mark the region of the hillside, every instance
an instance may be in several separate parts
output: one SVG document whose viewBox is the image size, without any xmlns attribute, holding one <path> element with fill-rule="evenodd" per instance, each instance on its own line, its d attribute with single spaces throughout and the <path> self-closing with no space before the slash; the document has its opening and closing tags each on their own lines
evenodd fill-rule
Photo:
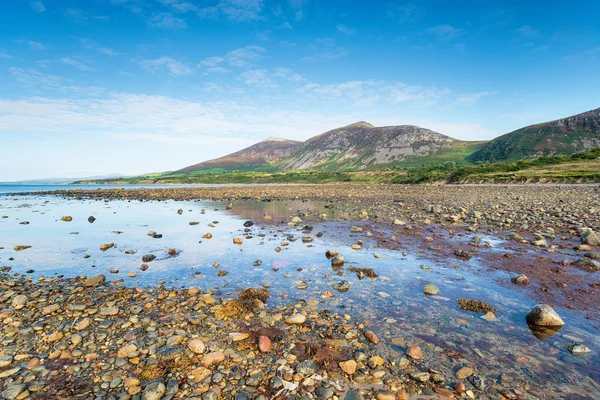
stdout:
<svg viewBox="0 0 600 400">
<path fill-rule="evenodd" d="M 311 138 L 302 144 L 298 150 L 277 164 L 281 170 L 307 170 L 311 169 L 336 170 L 363 169 L 379 165 L 399 163 L 416 156 L 428 156 L 442 149 L 449 148 L 455 143 L 459 141 L 431 130 L 411 125 L 376 127 L 363 121 L 357 123 L 329 131 Z"/>
<path fill-rule="evenodd" d="M 298 149 L 302 144 L 302 142 L 278 138 L 270 137 L 262 141 L 242 150 L 225 156 L 186 167 L 175 172 L 179 174 L 203 170 L 221 169 L 226 170 L 255 169 L 259 167 L 267 167 L 281 159 L 288 156 Z"/>
<path fill-rule="evenodd" d="M 577 115 L 553 121 L 533 125 L 522 128 L 499 137 L 482 146 L 480 150 L 472 154 L 469 158 L 471 162 L 480 162 L 511 161 L 526 158 L 533 158 L 543 156 L 568 155 L 600 147 L 600 108 Z"/>
</svg>

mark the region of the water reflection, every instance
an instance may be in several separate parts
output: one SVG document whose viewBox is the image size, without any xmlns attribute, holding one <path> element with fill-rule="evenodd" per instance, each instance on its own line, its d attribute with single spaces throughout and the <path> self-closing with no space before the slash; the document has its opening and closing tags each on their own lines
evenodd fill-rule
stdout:
<svg viewBox="0 0 600 400">
<path fill-rule="evenodd" d="M 568 324 L 559 331 L 526 326 L 525 316 L 535 303 L 519 293 L 495 284 L 494 279 L 510 279 L 501 272 L 478 274 L 480 267 L 475 259 L 461 262 L 457 269 L 441 257 L 409 249 L 404 257 L 401 252 L 377 248 L 375 239 L 349 232 L 353 223 L 326 221 L 343 218 L 344 210 L 327 208 L 328 202 L 280 202 L 238 201 L 227 211 L 228 202 L 174 201 L 151 202 L 123 201 L 107 202 L 38 197 L 25 197 L 17 201 L 0 197 L 0 214 L 9 217 L 0 219 L 0 265 L 21 273 L 32 270 L 31 276 L 106 274 L 108 278 L 122 279 L 124 284 L 133 286 L 154 285 L 163 282 L 171 286 L 196 286 L 232 296 L 246 287 L 268 286 L 271 293 L 268 305 L 275 306 L 302 301 L 314 308 L 328 308 L 348 315 L 372 328 L 382 339 L 381 347 L 392 357 L 402 357 L 408 343 L 421 343 L 431 368 L 440 369 L 450 379 L 457 362 L 467 362 L 491 380 L 511 380 L 514 387 L 528 386 L 542 390 L 550 384 L 566 399 L 569 392 L 600 396 L 600 375 L 599 342 L 595 331 L 583 317 L 568 310 L 558 310 Z M 481 315 L 458 309 L 457 298 L 479 299 L 500 310 L 494 322 L 481 319 Z M 310 234 L 287 225 L 291 216 L 327 214 L 327 219 L 315 224 Z M 570 341 L 584 342 L 594 352 L 584 357 L 574 357 L 563 346 Z M 329 247 L 340 250 L 349 263 L 333 266 L 324 254 Z M 358 273 L 348 271 L 352 268 L 373 268 L 378 279 L 361 279 Z M 430 282 L 441 288 L 439 295 L 425 296 L 421 290 Z M 146 271 L 141 271 L 142 255 L 156 255 Z M 362 250 L 349 249 L 358 238 L 364 241 Z M 30 249 L 19 252 L 13 250 L 14 245 L 32 245 Z M 104 253 L 99 247 L 107 242 L 115 244 Z M 150 230 L 162 234 L 162 239 L 148 236 Z M 314 242 L 302 243 L 304 235 L 313 236 Z M 234 245 L 232 238 L 242 236 L 242 245 Z M 74 217 L 72 222 L 60 221 L 65 214 Z M 252 227 L 243 227 L 246 219 L 256 222 Z M 90 216 L 95 218 L 94 224 L 87 222 Z M 219 276 L 219 271 L 227 271 L 227 276 Z M 338 291 L 341 283 L 348 291 Z M 213 238 L 202 238 L 210 232 Z"/>
</svg>

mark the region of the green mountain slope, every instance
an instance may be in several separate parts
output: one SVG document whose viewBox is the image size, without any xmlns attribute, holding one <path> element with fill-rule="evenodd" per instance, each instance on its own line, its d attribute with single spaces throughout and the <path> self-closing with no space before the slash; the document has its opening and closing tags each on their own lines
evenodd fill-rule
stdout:
<svg viewBox="0 0 600 400">
<path fill-rule="evenodd" d="M 549 122 L 528 126 L 499 137 L 487 143 L 479 150 L 468 158 L 473 162 L 515 161 L 519 159 L 558 155 L 569 155 L 584 151 L 588 151 L 594 148 L 600 147 L 600 109 L 596 109 L 581 114 Z"/>
</svg>

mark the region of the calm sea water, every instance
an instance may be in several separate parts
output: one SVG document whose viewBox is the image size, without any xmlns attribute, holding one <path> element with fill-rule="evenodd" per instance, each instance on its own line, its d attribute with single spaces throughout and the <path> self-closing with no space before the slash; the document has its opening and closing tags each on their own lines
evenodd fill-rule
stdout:
<svg viewBox="0 0 600 400">
<path fill-rule="evenodd" d="M 532 335 L 525 322 L 525 315 L 535 304 L 519 289 L 506 288 L 495 283 L 499 279 L 507 281 L 511 277 L 502 272 L 484 272 L 476 257 L 453 266 L 448 261 L 436 261 L 425 254 L 408 249 L 408 256 L 403 257 L 401 252 L 377 248 L 374 239 L 350 233 L 350 223 L 325 222 L 314 225 L 312 244 L 301 243 L 303 233 L 285 223 L 300 212 L 323 212 L 324 202 L 272 202 L 238 201 L 230 211 L 224 202 L 190 201 L 163 201 L 159 202 L 74 200 L 49 196 L 30 195 L 16 197 L 0 195 L 0 224 L 0 267 L 11 267 L 11 273 L 23 273 L 33 277 L 93 275 L 100 273 L 131 286 L 153 286 L 162 282 L 171 287 L 196 287 L 217 290 L 225 297 L 233 295 L 237 289 L 267 285 L 271 293 L 268 305 L 305 301 L 317 307 L 333 309 L 371 325 L 384 343 L 382 349 L 404 353 L 392 344 L 393 338 L 402 338 L 442 354 L 445 348 L 463 353 L 469 364 L 485 375 L 507 374 L 522 386 L 543 389 L 550 385 L 562 394 L 557 397 L 570 398 L 563 393 L 582 392 L 600 399 L 600 370 L 600 340 L 595 329 L 581 315 L 565 309 L 557 310 L 568 324 L 551 338 L 541 341 Z M 458 309 L 457 298 L 481 299 L 499 309 L 496 322 L 484 321 L 479 315 Z M 324 255 L 327 248 L 339 249 L 350 262 L 343 271 L 334 270 Z M 563 346 L 572 340 L 583 341 L 594 353 L 584 357 L 574 357 Z M 432 368 L 447 371 L 451 380 L 455 359 L 441 357 L 428 363 Z M 378 279 L 362 279 L 348 270 L 350 266 L 372 268 L 380 275 Z M 48 190 L 57 186 L 12 186 L 0 189 L 5 193 L 15 191 Z M 441 289 L 440 296 L 423 296 L 422 289 L 426 283 L 434 283 Z M 150 263 L 147 271 L 140 271 L 143 254 L 153 254 L 158 258 Z M 348 281 L 350 291 L 343 293 L 334 291 L 332 283 Z M 366 242 L 362 250 L 351 250 L 350 245 L 359 238 Z M 232 239 L 238 235 L 247 236 L 241 246 L 232 244 Z M 484 237 L 500 251 L 506 252 L 498 241 Z M 31 245 L 30 249 L 18 252 L 13 249 L 15 245 Z M 248 218 L 257 224 L 245 231 L 243 224 Z M 115 247 L 103 252 L 99 246 L 105 243 L 114 243 Z M 160 239 L 147 236 L 151 229 L 163 235 Z M 326 291 L 334 292 L 335 297 L 326 299 L 321 296 Z M 266 224 L 264 215 L 270 215 L 276 225 Z M 60 221 L 65 214 L 74 217 L 72 222 Z M 530 360 L 526 365 L 517 362 L 522 356 Z M 170 248 L 176 249 L 176 256 L 167 254 Z M 201 238 L 208 232 L 212 233 L 212 239 Z M 217 276 L 220 270 L 227 271 L 227 276 Z M 90 215 L 97 219 L 94 223 L 87 222 Z M 325 233 L 320 239 L 314 235 L 319 231 Z M 289 240 L 289 246 L 280 246 L 283 240 Z M 385 258 L 374 258 L 375 251 Z M 83 186 L 93 190 L 96 186 Z"/>
</svg>

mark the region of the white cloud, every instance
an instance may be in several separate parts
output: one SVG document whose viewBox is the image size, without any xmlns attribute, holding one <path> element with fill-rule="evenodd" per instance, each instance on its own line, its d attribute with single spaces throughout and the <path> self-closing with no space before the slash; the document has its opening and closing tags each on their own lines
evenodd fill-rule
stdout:
<svg viewBox="0 0 600 400">
<path fill-rule="evenodd" d="M 72 37 L 72 38 L 77 40 L 83 48 L 88 49 L 94 49 L 99 52 L 103 54 L 111 56 L 115 56 L 119 54 L 113 49 L 106 47 L 98 47 L 94 41 L 84 37 Z"/>
<path fill-rule="evenodd" d="M 168 29 L 182 29 L 187 27 L 187 23 L 184 19 L 173 16 L 174 15 L 170 13 L 165 12 L 152 15 L 148 20 L 148 24 L 153 27 Z"/>
<path fill-rule="evenodd" d="M 36 0 L 38 1 L 32 1 L 30 4 L 32 8 L 35 12 L 40 13 L 44 12 L 46 10 L 45 6 L 41 0 Z"/>
<path fill-rule="evenodd" d="M 538 36 L 538 31 L 534 29 L 531 25 L 525 25 L 515 29 L 515 32 L 522 36 L 526 38 L 530 38 Z"/>
<path fill-rule="evenodd" d="M 443 40 L 451 40 L 464 33 L 463 29 L 453 27 L 452 25 L 446 24 L 438 25 L 433 27 L 427 28 L 425 32 L 432 35 L 436 36 Z"/>
<path fill-rule="evenodd" d="M 34 41 L 27 41 L 28 46 L 33 50 L 42 51 L 46 50 L 46 48 L 42 43 Z"/>
<path fill-rule="evenodd" d="M 192 3 L 184 0 L 160 0 L 160 2 L 171 7 L 174 11 L 184 13 L 192 11 L 192 12 L 200 10 L 199 9 L 199 7 Z"/>
<path fill-rule="evenodd" d="M 243 22 L 264 19 L 260 14 L 263 7 L 263 0 L 220 0 L 217 6 L 221 15 L 232 21 Z"/>
<path fill-rule="evenodd" d="M 232 51 L 228 53 L 226 57 L 230 65 L 240 67 L 248 65 L 250 61 L 257 60 L 263 57 L 263 54 L 267 51 L 263 48 L 255 45 L 251 45 L 243 48 L 237 49 Z"/>
<path fill-rule="evenodd" d="M 386 15 L 391 19 L 399 23 L 405 24 L 416 20 L 419 12 L 419 7 L 413 4 L 405 4 L 389 3 L 386 8 Z"/>
<path fill-rule="evenodd" d="M 91 86 L 85 86 L 79 85 L 69 79 L 54 75 L 42 73 L 36 70 L 12 67 L 8 69 L 15 81 L 27 89 L 34 91 L 55 91 L 61 93 L 67 93 L 73 95 L 100 95 L 106 91 L 102 88 Z"/>
<path fill-rule="evenodd" d="M 64 57 L 59 60 L 62 64 L 67 65 L 80 70 L 83 71 L 93 71 L 94 69 L 85 62 L 84 61 L 83 62 L 81 57 L 73 56 L 75 57 Z"/>
<path fill-rule="evenodd" d="M 288 4 L 292 9 L 294 13 L 294 16 L 296 21 L 300 21 L 304 18 L 305 14 L 305 9 L 307 4 L 307 0 L 287 0 Z"/>
<path fill-rule="evenodd" d="M 457 97 L 457 102 L 463 104 L 472 104 L 486 97 L 488 97 L 496 94 L 498 92 L 494 91 L 484 91 L 480 92 L 467 94 L 464 94 Z"/>
<path fill-rule="evenodd" d="M 0 51 L 0 59 L 13 59 L 13 57 L 7 53 Z"/>
<path fill-rule="evenodd" d="M 246 71 L 239 75 L 239 79 L 243 81 L 247 85 L 259 87 L 263 89 L 274 89 L 279 88 L 282 83 L 291 84 L 301 82 L 305 80 L 302 76 L 287 68 L 276 68 L 269 70 L 265 69 L 251 70 Z"/>
<path fill-rule="evenodd" d="M 312 54 L 308 56 L 302 57 L 302 60 L 306 62 L 329 61 L 335 60 L 345 56 L 349 54 L 348 50 L 338 45 L 334 39 L 330 38 L 318 38 L 313 41 L 313 43 L 308 46 L 308 49 L 311 50 Z"/>
<path fill-rule="evenodd" d="M 226 69 L 221 66 L 225 63 L 233 67 L 241 68 L 250 66 L 252 61 L 255 61 L 263 58 L 266 51 L 264 48 L 254 45 L 250 45 L 242 48 L 236 49 L 229 52 L 225 55 L 221 57 L 209 57 L 198 63 L 197 68 L 205 69 L 206 72 L 226 72 Z"/>
<path fill-rule="evenodd" d="M 168 69 L 171 75 L 178 76 L 185 76 L 193 74 L 195 72 L 194 68 L 182 62 L 176 60 L 170 57 L 164 56 L 154 60 L 140 60 L 136 59 L 132 60 L 139 63 L 142 68 L 146 70 L 151 72 L 155 72 L 160 69 L 164 68 Z"/>
<path fill-rule="evenodd" d="M 337 31 L 347 35 L 351 35 L 357 32 L 356 31 L 356 30 L 351 28 L 347 26 L 342 24 L 338 24 L 336 27 Z"/>
<path fill-rule="evenodd" d="M 354 81 L 349 81 L 338 84 L 326 84 L 310 83 L 297 90 L 301 93 L 321 99 L 340 101 L 349 101 L 356 105 L 363 105 L 372 104 L 381 101 L 396 103 L 410 103 L 422 106 L 431 106 L 435 104 L 444 97 L 452 92 L 448 89 L 443 89 L 431 88 L 401 83 L 391 83 L 383 81 L 373 80 L 360 81 L 359 79 Z"/>
<path fill-rule="evenodd" d="M 97 48 L 96 50 L 101 53 L 110 56 L 115 56 L 119 54 L 113 49 L 105 47 L 100 47 L 102 48 Z"/>
<path fill-rule="evenodd" d="M 209 68 L 216 67 L 225 61 L 225 59 L 221 57 L 209 57 L 202 61 L 198 64 L 198 68 L 200 68 L 204 67 Z"/>
</svg>

